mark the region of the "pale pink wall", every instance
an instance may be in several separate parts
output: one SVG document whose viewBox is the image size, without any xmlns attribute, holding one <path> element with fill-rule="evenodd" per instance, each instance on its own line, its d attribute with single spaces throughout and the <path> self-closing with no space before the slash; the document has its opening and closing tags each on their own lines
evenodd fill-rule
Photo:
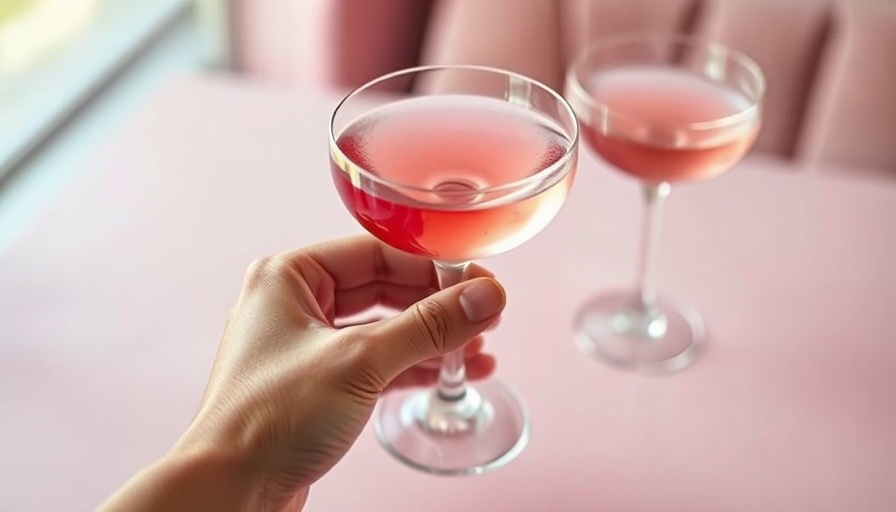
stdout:
<svg viewBox="0 0 896 512">
<path fill-rule="evenodd" d="M 306 84 L 321 85 L 326 82 L 326 72 L 325 61 L 320 42 L 324 36 L 325 21 L 333 4 L 330 0 L 229 0 L 231 7 L 231 36 L 234 65 L 238 71 L 275 83 L 288 84 Z"/>
</svg>

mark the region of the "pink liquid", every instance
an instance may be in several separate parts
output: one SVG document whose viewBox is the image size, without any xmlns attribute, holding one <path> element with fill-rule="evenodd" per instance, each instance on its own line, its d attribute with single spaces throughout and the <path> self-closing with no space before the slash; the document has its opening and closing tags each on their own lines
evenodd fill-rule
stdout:
<svg viewBox="0 0 896 512">
<path fill-rule="evenodd" d="M 352 214 L 370 233 L 394 247 L 414 254 L 446 261 L 463 261 L 483 258 L 515 248 L 545 227 L 561 208 L 573 180 L 575 157 L 558 164 L 572 143 L 564 135 L 532 111 L 496 99 L 453 96 L 428 96 L 389 104 L 354 122 L 338 137 L 337 146 L 350 162 L 345 161 L 337 151 L 331 151 L 331 172 L 341 199 Z M 404 186 L 387 186 L 367 176 L 352 171 L 352 163 L 381 178 Z M 537 173 L 541 176 L 520 186 L 483 190 L 520 180 Z M 550 172 L 539 172 L 555 164 Z"/>
<path fill-rule="evenodd" d="M 737 90 L 686 71 L 660 67 L 630 67 L 601 71 L 588 85 L 590 94 L 600 103 L 609 107 L 610 113 L 605 116 L 595 112 L 590 115 L 592 125 L 583 121 L 583 135 L 596 152 L 609 163 L 621 170 L 648 182 L 695 180 L 707 179 L 722 173 L 742 158 L 755 140 L 760 123 L 759 116 L 755 113 L 736 122 L 709 128 L 708 124 L 745 110 L 750 104 L 749 99 Z M 701 130 L 693 123 L 706 123 Z"/>
</svg>

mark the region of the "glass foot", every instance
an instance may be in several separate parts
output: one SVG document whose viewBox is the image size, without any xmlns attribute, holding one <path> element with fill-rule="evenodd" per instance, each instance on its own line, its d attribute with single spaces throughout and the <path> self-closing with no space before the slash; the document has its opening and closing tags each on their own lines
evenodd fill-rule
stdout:
<svg viewBox="0 0 896 512">
<path fill-rule="evenodd" d="M 456 400 L 444 400 L 433 390 L 403 390 L 386 393 L 380 400 L 375 411 L 374 426 L 379 441 L 396 458 L 415 469 L 434 474 L 455 476 L 481 474 L 506 465 L 520 454 L 529 439 L 529 419 L 520 400 L 507 388 L 495 380 L 487 380 L 469 386 L 463 398 Z"/>
<path fill-rule="evenodd" d="M 699 314 L 694 310 L 659 299 L 651 310 L 646 311 L 635 306 L 636 302 L 630 292 L 617 292 L 598 296 L 590 300 L 580 309 L 575 318 L 575 341 L 581 352 L 599 357 L 618 367 L 655 373 L 665 373 L 682 369 L 694 361 L 704 340 L 704 326 Z"/>
</svg>

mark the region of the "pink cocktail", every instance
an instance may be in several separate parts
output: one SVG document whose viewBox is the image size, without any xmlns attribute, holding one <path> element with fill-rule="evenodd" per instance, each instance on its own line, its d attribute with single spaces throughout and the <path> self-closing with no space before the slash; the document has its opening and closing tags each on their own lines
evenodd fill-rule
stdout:
<svg viewBox="0 0 896 512">
<path fill-rule="evenodd" d="M 587 90 L 595 100 L 618 112 L 625 112 L 625 118 L 618 116 L 612 129 L 587 124 L 582 131 L 585 139 L 602 158 L 616 168 L 646 182 L 699 180 L 713 177 L 729 169 L 752 145 L 758 133 L 759 122 L 733 123 L 727 129 L 693 130 L 685 128 L 734 116 L 751 106 L 748 97 L 729 86 L 708 80 L 687 70 L 654 66 L 634 66 L 597 73 L 587 84 Z"/>
<path fill-rule="evenodd" d="M 599 294 L 582 307 L 576 317 L 576 342 L 583 351 L 599 356 L 619 366 L 656 371 L 678 370 L 693 361 L 704 338 L 703 321 L 694 310 L 667 301 L 653 290 L 655 256 L 663 205 L 673 182 L 706 180 L 730 169 L 752 147 L 761 126 L 761 101 L 765 86 L 761 70 L 749 57 L 723 46 L 675 35 L 627 35 L 588 45 L 571 66 L 567 78 L 567 96 L 579 116 L 585 141 L 606 163 L 642 182 L 647 208 L 638 290 Z"/>
<path fill-rule="evenodd" d="M 384 107 L 347 127 L 338 138 L 336 144 L 346 158 L 361 166 L 375 179 L 402 184 L 402 190 L 393 192 L 367 190 L 353 186 L 350 175 L 335 163 L 331 164 L 334 182 L 345 205 L 362 226 L 379 239 L 403 251 L 442 261 L 466 261 L 484 258 L 513 249 L 543 229 L 554 217 L 564 202 L 575 172 L 558 173 L 515 190 L 508 190 L 506 185 L 526 180 L 539 171 L 561 163 L 570 147 L 569 139 L 537 114 L 523 108 L 491 98 L 434 95 L 421 97 Z"/>
<path fill-rule="evenodd" d="M 471 66 L 436 66 L 403 70 L 372 81 L 348 95 L 336 109 L 330 127 L 331 174 L 339 196 L 350 213 L 368 232 L 395 248 L 433 261 L 442 288 L 463 280 L 470 261 L 513 250 L 546 227 L 562 207 L 574 177 L 578 151 L 579 126 L 573 110 L 562 96 L 532 79 L 499 69 Z M 438 385 L 433 389 L 390 392 L 380 399 L 373 421 L 378 439 L 391 454 L 410 466 L 430 473 L 456 475 L 479 474 L 502 466 L 517 456 L 528 441 L 529 420 L 514 392 L 492 379 L 467 384 L 461 350 L 443 357 Z"/>
</svg>

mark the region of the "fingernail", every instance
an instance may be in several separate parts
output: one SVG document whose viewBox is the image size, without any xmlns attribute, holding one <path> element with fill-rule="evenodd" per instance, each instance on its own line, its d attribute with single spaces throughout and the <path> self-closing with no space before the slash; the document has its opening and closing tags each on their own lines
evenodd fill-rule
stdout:
<svg viewBox="0 0 896 512">
<path fill-rule="evenodd" d="M 497 282 L 491 279 L 477 279 L 464 289 L 459 298 L 461 306 L 467 318 L 471 322 L 479 322 L 491 317 L 501 312 L 504 306 L 505 298 L 503 290 Z"/>
</svg>

